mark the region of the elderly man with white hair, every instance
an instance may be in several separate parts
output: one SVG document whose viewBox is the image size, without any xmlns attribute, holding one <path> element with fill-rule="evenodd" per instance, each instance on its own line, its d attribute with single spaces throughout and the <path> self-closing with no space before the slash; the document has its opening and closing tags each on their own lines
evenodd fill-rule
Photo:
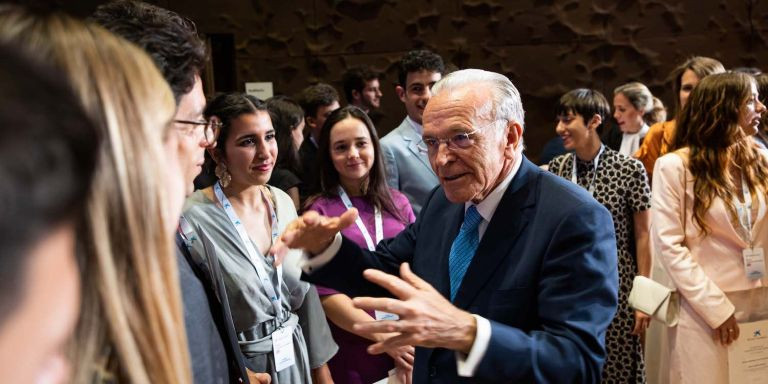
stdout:
<svg viewBox="0 0 768 384">
<path fill-rule="evenodd" d="M 428 197 L 418 219 L 395 238 L 380 242 L 374 253 L 363 249 L 338 234 L 338 230 L 354 222 L 357 215 L 353 208 L 335 219 L 309 212 L 290 224 L 272 251 L 281 254 L 285 247 L 302 248 L 309 254 L 303 265 L 305 280 L 333 287 L 354 297 L 356 307 L 389 312 L 400 318 L 355 324 L 356 330 L 394 335 L 369 347 L 371 354 L 413 344 L 416 348 L 413 378 L 414 383 L 499 382 L 598 383 L 605 354 L 604 335 L 617 307 L 617 267 L 615 238 L 610 214 L 582 188 L 539 169 L 524 157 L 522 139 L 524 114 L 518 90 L 504 75 L 486 71 L 470 69 L 454 72 L 437 83 L 424 113 L 423 147 L 441 184 Z"/>
</svg>

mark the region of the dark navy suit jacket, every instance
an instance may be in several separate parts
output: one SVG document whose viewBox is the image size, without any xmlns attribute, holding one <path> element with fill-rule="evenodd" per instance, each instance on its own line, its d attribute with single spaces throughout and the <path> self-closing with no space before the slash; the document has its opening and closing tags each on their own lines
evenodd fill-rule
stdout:
<svg viewBox="0 0 768 384">
<path fill-rule="evenodd" d="M 503 196 L 486 230 L 454 301 L 456 306 L 490 320 L 492 331 L 489 345 L 474 376 L 470 378 L 458 378 L 454 351 L 417 347 L 413 378 L 415 383 L 489 383 L 494 382 L 599 383 L 605 354 L 604 343 L 605 331 L 616 312 L 618 279 L 615 237 L 610 213 L 581 188 L 542 170 L 523 158 L 523 162 Z M 431 284 L 445 296 L 449 297 L 448 255 L 464 217 L 464 205 L 448 201 L 441 186 L 430 195 L 416 221 L 396 237 L 380 242 L 374 254 L 343 238 L 341 249 L 329 263 L 303 277 L 309 281 L 332 287 L 353 296 L 389 296 L 386 291 L 362 278 L 363 269 L 375 268 L 397 275 L 400 262 L 410 262 L 415 273 Z"/>
</svg>

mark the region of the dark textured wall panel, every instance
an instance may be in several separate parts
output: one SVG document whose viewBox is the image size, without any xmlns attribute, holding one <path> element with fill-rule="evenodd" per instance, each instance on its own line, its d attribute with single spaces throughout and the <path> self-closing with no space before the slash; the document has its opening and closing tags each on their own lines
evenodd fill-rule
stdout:
<svg viewBox="0 0 768 384">
<path fill-rule="evenodd" d="M 610 100 L 613 87 L 628 81 L 642 81 L 670 107 L 673 100 L 666 78 L 670 70 L 689 55 L 705 55 L 720 59 L 726 67 L 745 66 L 768 67 L 768 4 L 741 0 L 596 0 L 589 2 L 574 0 L 532 0 L 518 1 L 484 0 L 456 1 L 300 0 L 294 1 L 252 0 L 196 1 L 165 0 L 154 2 L 195 19 L 202 33 L 232 33 L 235 40 L 236 81 L 241 91 L 245 81 L 273 81 L 277 93 L 293 94 L 312 82 L 326 81 L 340 88 L 340 76 L 347 67 L 368 64 L 387 75 L 382 83 L 384 116 L 379 126 L 380 133 L 389 132 L 405 116 L 404 108 L 393 92 L 396 75 L 394 65 L 404 52 L 416 48 L 433 49 L 459 68 L 476 67 L 500 72 L 510 77 L 521 91 L 526 112 L 528 154 L 535 160 L 543 144 L 554 135 L 552 108 L 558 97 L 569 89 L 585 86 L 600 89 Z M 79 14 L 88 14 L 101 0 L 75 2 L 55 1 L 50 3 Z"/>
</svg>

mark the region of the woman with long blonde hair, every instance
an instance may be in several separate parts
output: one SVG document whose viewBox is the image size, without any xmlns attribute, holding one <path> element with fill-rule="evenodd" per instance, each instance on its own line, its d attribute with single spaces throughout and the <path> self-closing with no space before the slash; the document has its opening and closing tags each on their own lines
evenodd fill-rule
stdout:
<svg viewBox="0 0 768 384">
<path fill-rule="evenodd" d="M 175 111 L 175 103 L 171 91 L 151 60 L 140 49 L 95 25 L 81 22 L 61 14 L 34 15 L 17 7 L 2 7 L 0 11 L 0 40 L 16 43 L 55 65 L 68 80 L 87 112 L 100 128 L 103 138 L 94 182 L 87 205 L 86 219 L 78 236 L 83 291 L 81 315 L 72 349 L 76 382 L 110 381 L 144 383 L 191 383 L 190 368 L 172 235 L 181 206 L 183 182 L 177 165 L 163 151 L 174 151 L 176 135 L 169 135 L 170 123 Z"/>
<path fill-rule="evenodd" d="M 768 192 L 768 158 L 751 138 L 760 126 L 760 117 L 766 108 L 759 100 L 755 81 L 751 76 L 737 73 L 707 75 L 695 88 L 679 115 L 671 153 L 659 158 L 655 164 L 652 193 L 652 239 L 655 251 L 682 299 L 678 325 L 669 330 L 670 383 L 727 383 L 729 379 L 727 346 L 740 337 L 738 314 L 751 309 L 737 307 L 735 298 L 765 285 L 765 276 L 746 262 L 768 247 L 768 217 L 766 213 L 766 196 Z"/>
</svg>

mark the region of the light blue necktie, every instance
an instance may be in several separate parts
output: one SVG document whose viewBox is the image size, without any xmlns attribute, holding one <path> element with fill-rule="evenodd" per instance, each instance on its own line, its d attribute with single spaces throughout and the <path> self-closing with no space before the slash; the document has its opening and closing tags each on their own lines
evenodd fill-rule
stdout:
<svg viewBox="0 0 768 384">
<path fill-rule="evenodd" d="M 453 301 L 468 267 L 477 249 L 479 241 L 478 225 L 484 220 L 477 210 L 475 205 L 471 205 L 466 211 L 464 221 L 457 236 L 452 244 L 449 259 L 450 289 L 450 295 L 451 301 Z"/>
</svg>

